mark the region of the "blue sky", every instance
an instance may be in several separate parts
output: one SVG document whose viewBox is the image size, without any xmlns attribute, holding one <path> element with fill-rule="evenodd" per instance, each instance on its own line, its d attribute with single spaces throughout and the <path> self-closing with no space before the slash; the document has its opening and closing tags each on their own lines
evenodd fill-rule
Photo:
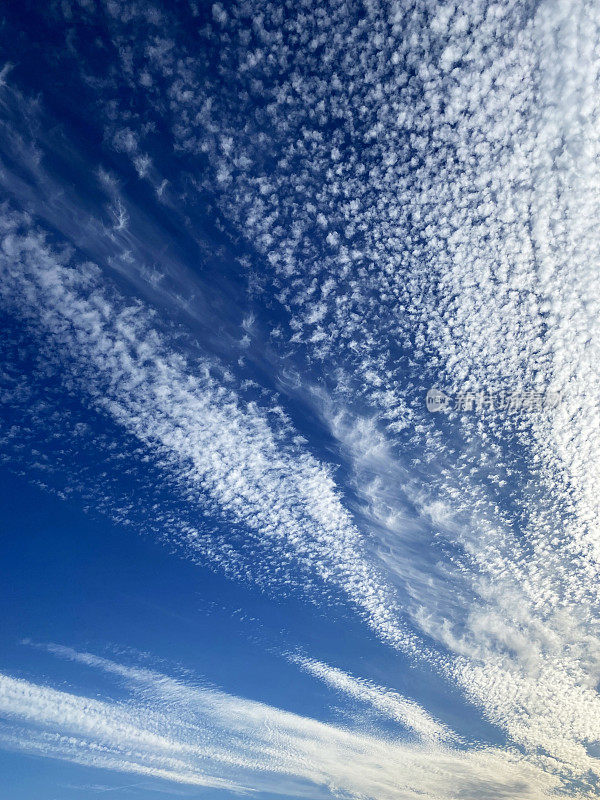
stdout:
<svg viewBox="0 0 600 800">
<path fill-rule="evenodd" d="M 483 800 L 596 797 L 600 772 L 599 431 L 597 349 L 600 302 L 598 279 L 600 16 L 594 3 L 380 2 L 138 2 L 131 0 L 5 3 L 0 28 L 0 316 L 1 493 L 0 796 L 17 800 L 178 797 L 336 798 Z M 430 389 L 443 392 L 439 410 L 425 404 Z"/>
</svg>

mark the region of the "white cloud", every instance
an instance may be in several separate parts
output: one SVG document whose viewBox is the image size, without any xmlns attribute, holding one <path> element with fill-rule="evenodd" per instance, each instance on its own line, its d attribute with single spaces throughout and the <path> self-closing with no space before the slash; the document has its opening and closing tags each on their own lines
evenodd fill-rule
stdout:
<svg viewBox="0 0 600 800">
<path fill-rule="evenodd" d="M 413 746 L 361 734 L 212 689 L 205 689 L 150 670 L 129 667 L 91 655 L 54 647 L 55 653 L 122 677 L 128 685 L 131 697 L 126 701 L 96 700 L 0 674 L 0 714 L 13 723 L 0 729 L 0 741 L 4 746 L 100 768 L 145 775 L 176 783 L 245 793 L 258 790 L 296 797 L 320 798 L 340 795 L 377 800 L 450 800 L 458 795 L 466 800 L 499 799 L 539 800 L 551 796 L 558 783 L 515 754 L 492 749 L 460 751 L 438 746 Z"/>
<path fill-rule="evenodd" d="M 417 703 L 404 697 L 396 692 L 377 685 L 370 681 L 352 676 L 342 670 L 312 659 L 294 655 L 291 659 L 312 675 L 320 679 L 330 686 L 349 696 L 369 705 L 379 713 L 416 733 L 424 742 L 437 743 L 444 741 L 451 742 L 457 739 L 456 734 L 445 725 L 437 721 Z"/>
<path fill-rule="evenodd" d="M 280 558 L 291 556 L 298 567 L 328 585 L 342 589 L 378 633 L 397 644 L 415 648 L 394 611 L 393 596 L 364 556 L 361 536 L 340 500 L 339 493 L 326 467 L 297 445 L 285 444 L 263 411 L 252 403 L 245 405 L 232 389 L 211 376 L 211 362 L 200 363 L 192 370 L 184 357 L 172 349 L 154 328 L 151 313 L 139 304 L 129 305 L 100 286 L 96 266 L 64 264 L 33 228 L 20 233 L 24 218 L 6 213 L 3 220 L 5 233 L 2 244 L 2 289 L 5 306 L 52 336 L 52 348 L 61 347 L 61 359 L 69 363 L 78 386 L 92 402 L 172 466 L 179 478 L 208 508 L 249 529 L 271 552 L 270 568 L 276 580 Z M 187 546 L 205 553 L 215 546 L 189 530 Z"/>
</svg>

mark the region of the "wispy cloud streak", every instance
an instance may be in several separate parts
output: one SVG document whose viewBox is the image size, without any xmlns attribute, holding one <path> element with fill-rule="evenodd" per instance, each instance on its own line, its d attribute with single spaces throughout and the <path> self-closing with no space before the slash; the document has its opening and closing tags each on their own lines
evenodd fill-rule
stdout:
<svg viewBox="0 0 600 800">
<path fill-rule="evenodd" d="M 6 746 L 90 766 L 158 778 L 175 783 L 246 793 L 257 789 L 282 795 L 313 797 L 348 796 L 388 800 L 414 800 L 419 797 L 444 800 L 459 796 L 472 800 L 486 797 L 537 800 L 550 796 L 557 784 L 540 770 L 531 766 L 517 754 L 488 749 L 463 752 L 440 746 L 421 747 L 361 734 L 180 680 L 149 670 L 128 666 L 66 648 L 53 647 L 54 653 L 121 677 L 132 694 L 126 702 L 95 700 L 7 676 L 0 675 L 0 714 L 14 723 L 0 730 L 0 740 Z M 28 727 L 15 728 L 14 721 Z"/>
</svg>

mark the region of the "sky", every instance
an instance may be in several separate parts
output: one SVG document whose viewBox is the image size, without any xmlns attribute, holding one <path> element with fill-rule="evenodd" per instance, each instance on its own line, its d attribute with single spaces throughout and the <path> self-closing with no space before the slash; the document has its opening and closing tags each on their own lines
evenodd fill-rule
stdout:
<svg viewBox="0 0 600 800">
<path fill-rule="evenodd" d="M 150 800 L 162 797 L 275 800 L 537 800 L 600 795 L 600 409 L 600 233 L 600 5 L 582 0 L 439 2 L 435 0 L 170 0 L 53 0 L 8 2 L 0 7 L 0 564 L 0 799 L 18 800 Z"/>
</svg>

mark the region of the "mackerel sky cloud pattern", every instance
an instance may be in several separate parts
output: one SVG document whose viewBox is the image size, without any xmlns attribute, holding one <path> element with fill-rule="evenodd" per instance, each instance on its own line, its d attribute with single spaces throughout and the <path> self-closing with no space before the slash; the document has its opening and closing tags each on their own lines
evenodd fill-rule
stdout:
<svg viewBox="0 0 600 800">
<path fill-rule="evenodd" d="M 596 797 L 600 784 L 600 565 L 598 328 L 600 316 L 600 8 L 592 2 L 540 2 L 262 1 L 143 3 L 130 0 L 71 0 L 46 6 L 7 3 L 0 32 L 0 308 L 4 332 L 0 349 L 0 461 L 6 483 L 3 558 L 15 584 L 0 596 L 10 627 L 0 638 L 0 767 L 13 798 L 93 798 L 100 784 L 124 798 L 170 792 L 192 797 L 521 798 Z M 425 401 L 431 388 L 450 399 L 433 413 Z M 534 398 L 508 414 L 498 397 Z"/>
</svg>

